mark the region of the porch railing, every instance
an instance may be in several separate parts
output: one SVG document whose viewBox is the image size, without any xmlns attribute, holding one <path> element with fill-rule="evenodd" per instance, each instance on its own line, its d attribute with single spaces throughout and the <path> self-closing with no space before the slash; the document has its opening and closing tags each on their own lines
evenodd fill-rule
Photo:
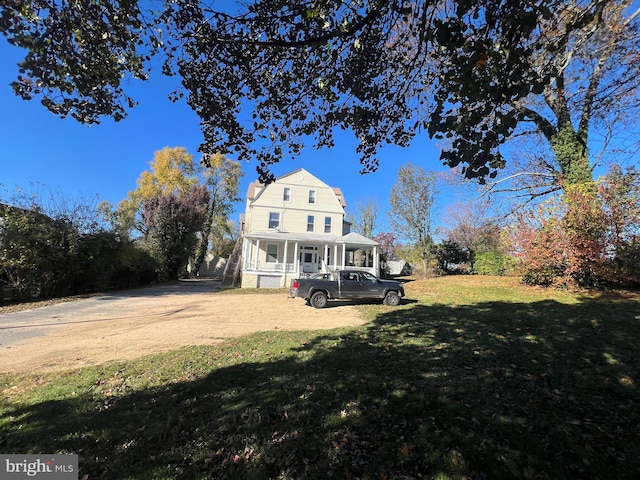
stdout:
<svg viewBox="0 0 640 480">
<path fill-rule="evenodd" d="M 247 261 L 244 269 L 257 272 L 284 273 L 286 267 L 286 273 L 292 273 L 301 278 L 309 277 L 316 273 L 325 273 L 334 270 L 334 267 L 325 265 L 316 272 L 304 272 L 301 263 L 296 270 L 296 263 L 267 262 L 253 261 Z M 346 268 L 355 268 L 359 270 L 367 271 L 375 275 L 376 273 L 374 267 L 358 267 L 348 266 L 342 267 L 338 266 L 337 269 Z"/>
<path fill-rule="evenodd" d="M 272 272 L 280 272 L 293 273 L 297 272 L 295 263 L 268 262 L 252 261 L 247 261 L 245 267 L 246 269 L 255 271 Z"/>
</svg>

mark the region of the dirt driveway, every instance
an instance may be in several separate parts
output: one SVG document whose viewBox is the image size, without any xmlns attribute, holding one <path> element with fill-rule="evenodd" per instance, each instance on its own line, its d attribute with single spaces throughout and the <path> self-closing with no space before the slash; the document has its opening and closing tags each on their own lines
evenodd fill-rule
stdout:
<svg viewBox="0 0 640 480">
<path fill-rule="evenodd" d="M 350 305 L 341 305 L 319 310 L 304 305 L 304 300 L 287 298 L 286 294 L 229 294 L 216 292 L 218 285 L 211 281 L 191 281 L 132 291 L 97 296 L 21 312 L 0 314 L 0 372 L 9 373 L 33 372 L 66 369 L 98 364 L 113 360 L 125 360 L 190 345 L 210 344 L 254 332 L 269 330 L 317 330 L 364 324 L 356 308 Z"/>
</svg>

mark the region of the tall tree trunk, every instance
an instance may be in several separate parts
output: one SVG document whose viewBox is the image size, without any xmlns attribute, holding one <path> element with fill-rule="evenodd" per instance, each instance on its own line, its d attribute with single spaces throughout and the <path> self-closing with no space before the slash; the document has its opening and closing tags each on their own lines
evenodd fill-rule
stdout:
<svg viewBox="0 0 640 480">
<path fill-rule="evenodd" d="M 558 161 L 564 181 L 567 185 L 582 184 L 593 182 L 593 175 L 588 156 L 589 155 L 585 140 L 575 131 L 569 122 L 550 137 L 549 141 Z"/>
<path fill-rule="evenodd" d="M 208 249 L 209 241 L 209 237 L 211 232 L 212 224 L 216 211 L 215 201 L 213 200 L 209 203 L 209 208 L 207 214 L 207 218 L 204 224 L 201 232 L 202 236 L 195 252 L 194 263 L 193 261 L 194 268 L 193 272 L 197 275 L 204 260 Z"/>
</svg>

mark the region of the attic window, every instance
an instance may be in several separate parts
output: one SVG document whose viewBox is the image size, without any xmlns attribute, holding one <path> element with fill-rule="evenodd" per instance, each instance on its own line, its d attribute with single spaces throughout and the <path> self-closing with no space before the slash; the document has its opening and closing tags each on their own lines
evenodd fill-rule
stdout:
<svg viewBox="0 0 640 480">
<path fill-rule="evenodd" d="M 291 189 L 288 187 L 284 187 L 283 194 L 283 201 L 285 202 L 289 202 L 291 199 Z"/>
<path fill-rule="evenodd" d="M 315 204 L 316 202 L 316 191 L 314 190 L 309 190 L 309 204 Z"/>
</svg>

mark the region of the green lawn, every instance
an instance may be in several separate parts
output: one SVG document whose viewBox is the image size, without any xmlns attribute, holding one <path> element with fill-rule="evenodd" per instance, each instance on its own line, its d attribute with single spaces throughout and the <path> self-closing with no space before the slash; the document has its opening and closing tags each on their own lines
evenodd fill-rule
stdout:
<svg viewBox="0 0 640 480">
<path fill-rule="evenodd" d="M 268 332 L 237 339 L 219 346 L 195 347 L 133 361 L 61 373 L 24 377 L 0 376 L 0 453 L 79 453 L 81 476 L 88 473 L 88 479 L 295 479 L 380 479 L 447 478 L 498 479 L 640 479 L 640 295 L 584 292 L 574 293 L 520 286 L 515 279 L 484 277 L 448 277 L 407 283 L 407 299 L 399 309 L 374 304 L 358 306 L 371 322 L 360 328 L 312 332 Z"/>
</svg>

